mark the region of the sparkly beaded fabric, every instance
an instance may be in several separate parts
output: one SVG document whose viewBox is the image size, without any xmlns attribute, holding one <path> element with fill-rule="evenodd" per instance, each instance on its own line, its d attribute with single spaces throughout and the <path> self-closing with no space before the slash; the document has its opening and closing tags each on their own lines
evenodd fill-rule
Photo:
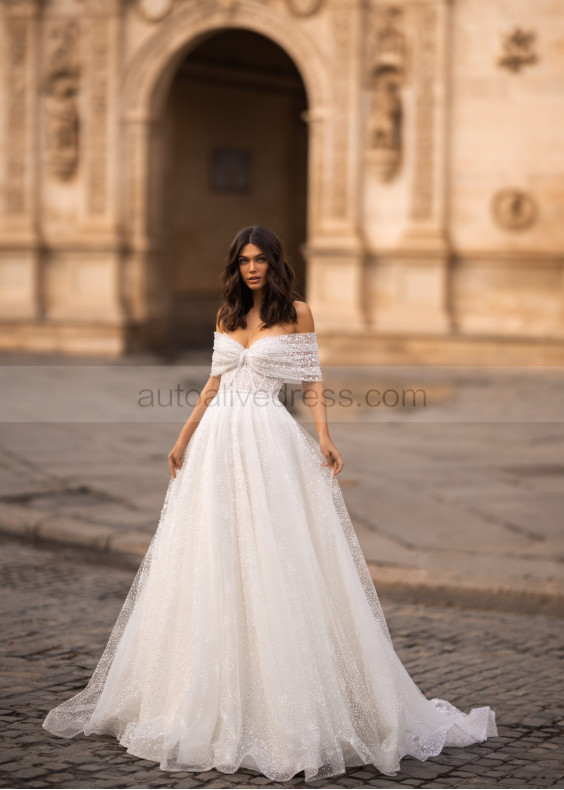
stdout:
<svg viewBox="0 0 564 790">
<path fill-rule="evenodd" d="M 85 689 L 51 710 L 42 725 L 47 731 L 67 739 L 78 734 L 112 734 L 133 755 L 157 762 L 163 771 L 204 771 L 213 768 L 229 774 L 241 767 L 255 768 L 271 780 L 283 782 L 302 770 L 308 782 L 338 775 L 350 767 L 371 764 L 385 775 L 395 775 L 405 754 L 423 760 L 439 754 L 445 746 L 464 747 L 497 735 L 494 710 L 481 706 L 465 714 L 445 700 L 426 698 L 411 679 L 393 648 L 386 621 L 339 487 L 315 440 L 289 413 L 277 397 L 284 382 L 322 380 L 315 332 L 263 337 L 246 349 L 230 336 L 215 332 L 211 374 L 221 376 L 219 388 L 186 448 L 181 469 L 170 479 L 158 526 L 133 582 L 102 655 Z"/>
</svg>

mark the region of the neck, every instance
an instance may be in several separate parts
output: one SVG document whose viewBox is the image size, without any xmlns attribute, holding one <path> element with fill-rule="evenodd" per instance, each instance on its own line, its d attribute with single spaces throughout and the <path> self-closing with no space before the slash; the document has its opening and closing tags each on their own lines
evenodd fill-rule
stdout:
<svg viewBox="0 0 564 790">
<path fill-rule="evenodd" d="M 264 299 L 264 288 L 252 292 L 253 298 L 253 309 L 259 311 Z"/>
</svg>

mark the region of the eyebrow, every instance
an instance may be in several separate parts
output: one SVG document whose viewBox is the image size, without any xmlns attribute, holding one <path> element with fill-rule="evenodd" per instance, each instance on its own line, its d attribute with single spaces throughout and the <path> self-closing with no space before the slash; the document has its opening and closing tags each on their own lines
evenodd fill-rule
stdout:
<svg viewBox="0 0 564 790">
<path fill-rule="evenodd" d="M 254 256 L 250 256 L 251 257 L 256 257 L 254 258 L 262 257 L 266 257 L 264 253 L 260 253 L 260 254 Z M 239 255 L 239 259 L 247 259 L 250 257 L 248 256 L 244 256 L 243 254 Z"/>
</svg>

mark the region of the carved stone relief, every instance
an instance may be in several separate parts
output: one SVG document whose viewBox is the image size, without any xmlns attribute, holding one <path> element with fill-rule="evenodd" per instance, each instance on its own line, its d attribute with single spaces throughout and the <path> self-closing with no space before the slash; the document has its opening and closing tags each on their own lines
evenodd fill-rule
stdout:
<svg viewBox="0 0 564 790">
<path fill-rule="evenodd" d="M 52 21 L 47 29 L 46 75 L 44 82 L 45 131 L 46 135 L 45 156 L 49 170 L 60 179 L 68 179 L 76 171 L 79 157 L 79 116 L 77 100 L 79 89 L 79 29 L 77 20 Z"/>
<path fill-rule="evenodd" d="M 369 160 L 375 167 L 378 174 L 383 181 L 388 181 L 397 173 L 402 159 L 402 145 L 403 103 L 401 92 L 406 73 L 407 47 L 405 34 L 403 30 L 403 10 L 395 6 L 385 6 L 374 11 L 368 35 L 368 83 L 371 90 L 371 108 L 368 122 L 367 137 L 367 148 Z"/>
<path fill-rule="evenodd" d="M 526 31 L 518 27 L 511 32 L 505 35 L 503 42 L 503 53 L 498 59 L 498 65 L 511 71 L 515 72 L 519 72 L 522 67 L 535 64 L 538 60 L 538 56 L 534 50 L 536 35 L 534 31 Z"/>
<path fill-rule="evenodd" d="M 161 20 L 167 16 L 172 9 L 175 0 L 138 0 L 138 8 L 145 19 L 151 22 L 156 22 Z"/>
<path fill-rule="evenodd" d="M 434 88 L 437 77 L 436 51 L 437 45 L 437 9 L 431 5 L 422 4 L 414 8 L 415 15 L 416 47 L 414 71 L 416 75 L 415 110 L 415 152 L 413 193 L 411 215 L 413 220 L 420 221 L 431 220 L 433 213 L 435 156 L 434 151 L 434 129 L 436 105 Z"/>
<path fill-rule="evenodd" d="M 10 13 L 14 11 L 19 14 L 26 13 L 32 13 L 36 12 L 39 0 L 2 0 L 2 4 L 8 13 Z"/>
<path fill-rule="evenodd" d="M 216 0 L 218 9 L 228 13 L 235 13 L 239 5 L 240 0 Z"/>
<path fill-rule="evenodd" d="M 350 93 L 349 72 L 351 61 L 352 16 L 349 9 L 334 9 L 332 21 L 334 28 L 334 63 L 335 67 L 333 79 L 334 83 L 335 99 L 333 160 L 332 182 L 333 186 L 333 215 L 337 218 L 346 217 L 349 206 L 348 201 L 348 188 L 349 122 L 349 114 L 348 110 Z"/>
<path fill-rule="evenodd" d="M 29 48 L 27 22 L 25 19 L 10 19 L 6 21 L 7 45 L 7 75 L 10 88 L 7 92 L 7 141 L 9 154 L 7 163 L 6 182 L 6 213 L 12 215 L 24 214 L 26 210 L 26 143 L 28 123 L 28 112 L 26 99 L 28 84 L 27 70 L 29 54 Z"/>
<path fill-rule="evenodd" d="M 503 228 L 507 230 L 523 230 L 528 228 L 535 223 L 537 216 L 537 209 L 535 201 L 531 195 L 522 190 L 514 188 L 507 188 L 497 192 L 494 196 L 492 202 L 492 213 L 497 223 Z"/>
<path fill-rule="evenodd" d="M 119 15 L 123 4 L 123 0 L 79 0 L 84 3 L 84 11 L 90 16 L 115 16 Z"/>
<path fill-rule="evenodd" d="M 296 16 L 310 16 L 318 12 L 324 4 L 324 0 L 286 0 L 287 8 Z"/>
<path fill-rule="evenodd" d="M 109 79 L 109 20 L 104 18 L 96 18 L 90 21 L 89 30 L 88 100 L 90 123 L 88 131 L 87 194 L 88 213 L 95 215 L 104 214 L 106 210 L 108 177 L 107 169 L 108 147 L 108 101 Z"/>
</svg>

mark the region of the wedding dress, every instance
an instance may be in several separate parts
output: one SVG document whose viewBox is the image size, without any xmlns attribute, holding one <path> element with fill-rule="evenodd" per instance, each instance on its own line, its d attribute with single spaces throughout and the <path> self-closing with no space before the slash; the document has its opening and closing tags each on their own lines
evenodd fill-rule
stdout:
<svg viewBox="0 0 564 790">
<path fill-rule="evenodd" d="M 321 381 L 316 332 L 261 337 L 247 349 L 230 336 L 215 331 L 211 375 L 221 375 L 220 385 L 186 448 L 181 469 L 170 479 L 156 532 L 143 559 L 101 657 L 85 689 L 48 712 L 43 728 L 66 739 L 81 733 L 114 735 L 130 754 L 157 762 L 163 771 L 237 771 L 239 767 L 255 768 L 273 781 L 286 781 L 303 769 L 307 781 L 343 774 L 348 767 L 372 764 L 383 774 L 394 776 L 406 754 L 421 760 L 438 755 L 445 746 L 464 747 L 497 735 L 494 710 L 481 706 L 465 714 L 445 700 L 423 696 L 395 653 L 383 613 L 337 481 L 314 438 L 293 417 L 278 398 L 284 382 Z"/>
</svg>

